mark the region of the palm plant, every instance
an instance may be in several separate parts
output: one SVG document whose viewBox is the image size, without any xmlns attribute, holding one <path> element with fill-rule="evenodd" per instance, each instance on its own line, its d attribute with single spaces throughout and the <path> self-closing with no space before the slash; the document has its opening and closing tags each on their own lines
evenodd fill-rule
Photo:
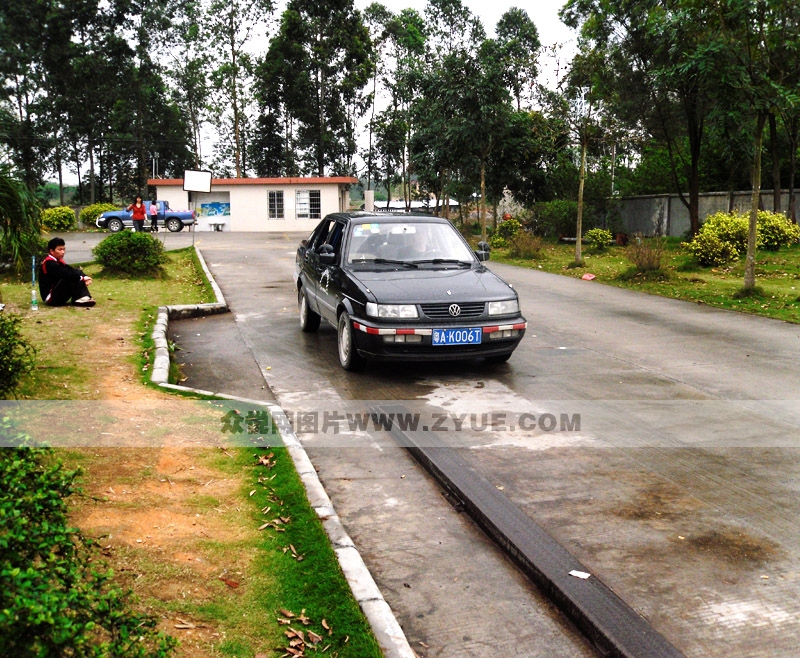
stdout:
<svg viewBox="0 0 800 658">
<path fill-rule="evenodd" d="M 38 255 L 40 228 L 40 209 L 33 196 L 21 180 L 17 178 L 9 165 L 0 163 L 0 255 L 5 261 L 9 261 L 19 273 L 27 266 L 27 258 L 31 255 Z"/>
</svg>

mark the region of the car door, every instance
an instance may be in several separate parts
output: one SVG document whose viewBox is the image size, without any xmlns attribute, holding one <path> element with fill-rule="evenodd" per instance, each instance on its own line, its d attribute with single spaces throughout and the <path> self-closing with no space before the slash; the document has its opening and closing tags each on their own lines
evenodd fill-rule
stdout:
<svg viewBox="0 0 800 658">
<path fill-rule="evenodd" d="M 324 250 L 335 255 L 335 260 L 333 264 L 319 262 L 319 273 L 317 293 L 318 311 L 320 315 L 333 324 L 337 322 L 336 311 L 341 295 L 339 273 L 342 261 L 342 248 L 345 229 L 345 222 L 340 220 L 332 222 L 325 237 L 318 250 L 320 252 Z"/>
<path fill-rule="evenodd" d="M 334 222 L 326 217 L 317 227 L 308 239 L 300 266 L 300 275 L 310 309 L 321 315 L 317 294 L 320 278 L 324 270 L 319 259 L 320 249 Z"/>
</svg>

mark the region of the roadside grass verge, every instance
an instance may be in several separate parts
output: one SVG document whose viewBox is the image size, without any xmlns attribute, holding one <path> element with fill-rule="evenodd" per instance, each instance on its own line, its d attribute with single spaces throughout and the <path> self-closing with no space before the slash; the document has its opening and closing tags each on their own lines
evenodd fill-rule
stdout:
<svg viewBox="0 0 800 658">
<path fill-rule="evenodd" d="M 664 265 L 660 270 L 644 273 L 637 272 L 629 259 L 630 247 L 612 246 L 602 251 L 584 250 L 583 255 L 585 267 L 573 270 L 570 265 L 574 260 L 574 246 L 546 239 L 537 259 L 516 259 L 508 257 L 508 249 L 497 249 L 492 251 L 492 260 L 578 278 L 587 273 L 594 274 L 596 282 L 726 309 L 754 314 L 800 324 L 800 244 L 775 252 L 759 251 L 756 258 L 757 291 L 753 295 L 741 296 L 745 262 L 743 258 L 722 267 L 702 267 L 696 264 L 677 238 L 664 239 Z"/>
<path fill-rule="evenodd" d="M 95 278 L 90 291 L 99 303 L 89 310 L 71 307 L 30 309 L 30 281 L 0 275 L 0 291 L 7 310 L 22 315 L 24 334 L 37 349 L 37 367 L 16 392 L 20 401 L 54 401 L 32 409 L 33 438 L 74 437 L 79 448 L 55 448 L 53 454 L 69 468 L 81 468 L 81 493 L 68 497 L 71 522 L 97 541 L 103 561 L 114 570 L 116 582 L 132 591 L 134 608 L 158 618 L 160 629 L 180 640 L 175 655 L 181 658 L 242 657 L 288 654 L 287 647 L 305 647 L 305 653 L 348 658 L 379 658 L 382 654 L 345 580 L 319 519 L 310 507 L 288 452 L 282 448 L 226 447 L 220 428 L 220 408 L 205 400 L 170 394 L 148 383 L 152 343 L 150 336 L 159 306 L 214 301 L 191 249 L 169 252 L 169 261 L 160 277 L 126 277 L 106 274 L 93 264 L 82 268 Z"/>
<path fill-rule="evenodd" d="M 38 311 L 30 311 L 30 280 L 22 281 L 8 273 L 0 278 L 0 295 L 8 310 L 24 316 L 23 328 L 25 335 L 37 350 L 37 365 L 33 375 L 24 380 L 16 393 L 19 399 L 100 399 L 109 393 L 99 385 L 106 385 L 104 373 L 113 372 L 113 365 L 122 359 L 123 364 L 136 367 L 139 372 L 149 364 L 153 345 L 150 335 L 159 307 L 166 304 L 187 304 L 214 301 L 203 275 L 197 273 L 195 253 L 190 249 L 168 252 L 168 260 L 160 277 L 133 277 L 106 274 L 96 263 L 81 268 L 94 279 L 90 292 L 98 304 L 91 308 L 64 307 L 52 308 L 40 303 Z M 130 372 L 126 374 L 126 382 L 135 382 Z"/>
</svg>

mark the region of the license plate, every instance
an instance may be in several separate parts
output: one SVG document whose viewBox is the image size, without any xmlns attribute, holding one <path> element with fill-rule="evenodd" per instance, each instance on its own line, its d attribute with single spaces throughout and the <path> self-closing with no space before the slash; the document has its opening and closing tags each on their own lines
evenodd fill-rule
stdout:
<svg viewBox="0 0 800 658">
<path fill-rule="evenodd" d="M 482 328 L 460 328 L 458 329 L 435 329 L 432 333 L 432 345 L 453 345 L 480 344 L 482 340 Z"/>
</svg>

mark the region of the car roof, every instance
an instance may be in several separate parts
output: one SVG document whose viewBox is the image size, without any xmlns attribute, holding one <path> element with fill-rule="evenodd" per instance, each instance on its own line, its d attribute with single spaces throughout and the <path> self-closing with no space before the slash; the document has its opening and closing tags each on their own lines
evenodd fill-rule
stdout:
<svg viewBox="0 0 800 658">
<path fill-rule="evenodd" d="M 405 213 L 400 212 L 396 213 L 392 213 L 360 211 L 335 213 L 325 218 L 330 218 L 339 217 L 351 222 L 377 222 L 396 221 L 422 223 L 437 223 L 450 222 L 446 218 L 428 215 Z"/>
</svg>

